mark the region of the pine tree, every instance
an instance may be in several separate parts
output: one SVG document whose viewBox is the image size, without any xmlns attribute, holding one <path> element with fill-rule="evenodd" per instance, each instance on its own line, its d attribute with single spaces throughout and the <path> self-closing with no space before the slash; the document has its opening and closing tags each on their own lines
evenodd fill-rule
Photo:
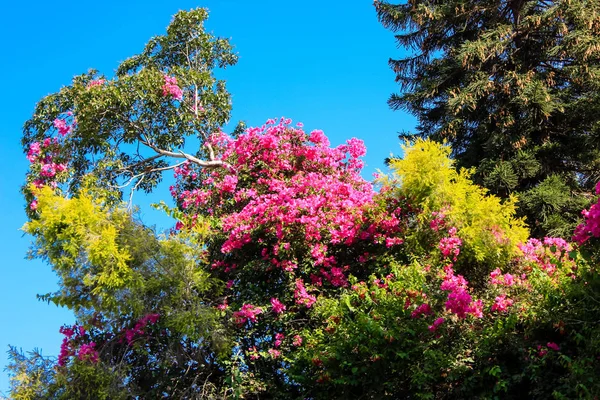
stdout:
<svg viewBox="0 0 600 400">
<path fill-rule="evenodd" d="M 375 1 L 378 18 L 385 27 L 392 30 L 399 45 L 409 50 L 405 58 L 389 61 L 400 87 L 400 94 L 393 94 L 388 101 L 391 108 L 405 110 L 418 117 L 417 135 L 450 142 L 459 166 L 477 169 L 476 180 L 494 193 L 505 196 L 518 193 L 520 212 L 526 217 L 534 235 L 570 235 L 582 209 L 591 199 L 593 186 L 600 176 L 600 0 L 476 0 L 410 0 L 402 5 Z"/>
</svg>

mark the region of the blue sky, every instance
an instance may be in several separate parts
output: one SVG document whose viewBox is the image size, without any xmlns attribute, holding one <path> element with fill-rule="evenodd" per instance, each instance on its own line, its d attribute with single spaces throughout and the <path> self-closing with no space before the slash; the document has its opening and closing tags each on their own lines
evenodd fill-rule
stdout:
<svg viewBox="0 0 600 400">
<path fill-rule="evenodd" d="M 230 38 L 240 57 L 238 65 L 217 74 L 226 81 L 233 98 L 233 121 L 244 120 L 250 125 L 260 125 L 268 118 L 285 116 L 304 123 L 307 130 L 322 129 L 336 145 L 351 137 L 363 139 L 367 146 L 365 177 L 369 178 L 391 152 L 399 154 L 397 131 L 414 129 L 415 119 L 402 112 L 392 112 L 386 105 L 387 96 L 397 90 L 393 74 L 387 65 L 388 58 L 401 55 L 394 42 L 393 35 L 377 22 L 372 2 L 368 0 L 332 1 L 307 0 L 290 2 L 270 0 L 151 1 L 105 1 L 101 2 L 59 1 L 6 2 L 1 8 L 3 20 L 0 24 L 1 49 L 4 61 L 0 65 L 2 80 L 0 143 L 3 170 L 0 174 L 0 204 L 2 228 L 0 232 L 0 322 L 0 393 L 7 391 L 8 377 L 3 370 L 7 362 L 5 350 L 10 343 L 26 350 L 41 348 L 46 355 L 57 355 L 61 340 L 58 328 L 74 319 L 69 311 L 36 300 L 36 295 L 56 290 L 57 278 L 44 262 L 24 260 L 30 239 L 19 230 L 25 221 L 20 186 L 29 165 L 20 148 L 21 129 L 38 100 L 68 84 L 73 76 L 94 68 L 110 76 L 121 61 L 141 50 L 150 37 L 163 33 L 174 12 L 199 7 L 208 7 L 211 14 L 206 27 L 216 35 Z M 147 223 L 162 226 L 168 222 L 143 205 L 142 216 Z M 163 186 L 153 199 L 168 198 L 168 193 Z M 138 195 L 137 199 L 144 205 L 150 201 Z"/>
</svg>

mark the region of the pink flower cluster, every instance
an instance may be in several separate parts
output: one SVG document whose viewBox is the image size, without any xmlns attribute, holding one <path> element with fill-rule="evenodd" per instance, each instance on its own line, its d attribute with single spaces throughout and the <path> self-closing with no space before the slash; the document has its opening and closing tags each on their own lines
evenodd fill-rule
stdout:
<svg viewBox="0 0 600 400">
<path fill-rule="evenodd" d="M 80 361 L 88 361 L 96 364 L 99 360 L 99 355 L 95 348 L 95 342 L 90 342 L 81 345 L 78 352 L 77 356 Z"/>
<path fill-rule="evenodd" d="M 240 310 L 233 313 L 233 317 L 235 322 L 238 326 L 243 326 L 249 321 L 253 323 L 257 322 L 257 316 L 263 312 L 261 308 L 250 304 L 244 304 Z"/>
<path fill-rule="evenodd" d="M 301 336 L 299 335 L 295 335 L 292 342 L 293 346 L 298 347 L 302 345 L 303 340 Z"/>
<path fill-rule="evenodd" d="M 553 275 L 556 270 L 557 264 L 559 262 L 569 265 L 574 263 L 569 256 L 569 252 L 572 251 L 572 246 L 562 238 L 545 237 L 543 242 L 537 239 L 531 239 L 525 244 L 520 244 L 518 248 L 523 252 L 525 260 L 536 264 L 541 269 L 550 275 Z"/>
<path fill-rule="evenodd" d="M 440 240 L 438 247 L 442 253 L 443 257 L 452 257 L 453 261 L 456 261 L 458 256 L 460 252 L 460 247 L 462 244 L 462 240 L 456 236 L 457 231 L 455 227 L 453 227 L 447 232 L 451 235 L 449 237 L 445 237 Z"/>
<path fill-rule="evenodd" d="M 135 339 L 145 334 L 145 330 L 148 324 L 156 324 L 159 318 L 160 318 L 160 314 L 153 313 L 146 315 L 136 322 L 135 326 L 131 329 L 125 329 L 125 338 L 129 346 L 133 343 Z"/>
<path fill-rule="evenodd" d="M 96 80 L 92 80 L 87 84 L 86 88 L 89 89 L 95 87 L 102 86 L 107 81 L 104 79 L 98 79 Z"/>
<path fill-rule="evenodd" d="M 491 282 L 494 285 L 501 285 L 509 287 L 513 286 L 515 284 L 515 280 L 512 274 L 507 273 L 503 275 L 502 274 L 499 268 L 494 269 L 490 274 Z"/>
<path fill-rule="evenodd" d="M 494 303 L 491 308 L 492 311 L 504 312 L 507 311 L 508 307 L 512 306 L 513 304 L 513 300 L 511 299 L 506 298 L 505 294 L 496 297 Z"/>
<path fill-rule="evenodd" d="M 438 328 L 441 325 L 445 322 L 445 318 L 441 317 L 439 317 L 434 321 L 432 325 L 428 326 L 428 330 L 432 332 L 435 332 Z"/>
<path fill-rule="evenodd" d="M 418 318 L 424 315 L 429 315 L 433 314 L 433 312 L 429 304 L 425 303 L 424 303 L 420 305 L 411 313 L 411 318 Z"/>
<path fill-rule="evenodd" d="M 597 202 L 591 206 L 590 210 L 583 210 L 582 214 L 584 218 L 584 222 L 578 225 L 574 233 L 573 240 L 578 243 L 581 244 L 585 243 L 590 237 L 600 237 L 600 197 Z M 600 182 L 598 182 L 595 189 L 596 194 L 600 196 Z"/>
<path fill-rule="evenodd" d="M 54 120 L 53 124 L 54 126 L 57 130 L 59 134 L 59 135 L 64 136 L 72 131 L 72 126 L 67 123 L 64 119 L 58 119 L 58 118 Z"/>
<path fill-rule="evenodd" d="M 286 307 L 282 302 L 275 298 L 271 298 L 270 302 L 271 302 L 273 312 L 277 314 L 283 313 L 286 309 Z"/>
<path fill-rule="evenodd" d="M 316 301 L 316 297 L 308 294 L 301 279 L 296 279 L 296 288 L 294 292 L 294 297 L 297 304 L 305 305 L 309 309 Z"/>
<path fill-rule="evenodd" d="M 273 345 L 277 348 L 281 345 L 285 336 L 283 333 L 276 333 L 274 339 Z"/>
<path fill-rule="evenodd" d="M 547 346 L 538 345 L 537 347 L 538 355 L 539 357 L 543 357 L 548 353 L 548 349 L 550 349 L 554 351 L 560 351 L 560 346 L 553 342 L 549 342 L 545 345 Z"/>
<path fill-rule="evenodd" d="M 330 149 L 328 139 L 322 131 L 316 130 L 308 134 L 298 127 L 291 127 L 291 120 L 283 118 L 278 122 L 270 119 L 263 127 L 251 128 L 234 139 L 220 131 L 210 136 L 210 144 L 230 167 L 219 169 L 197 169 L 188 164 L 174 171 L 179 182 L 170 191 L 188 213 L 205 213 L 222 216 L 222 228 L 227 237 L 220 250 L 227 256 L 239 254 L 243 247 L 261 237 L 262 254 L 263 261 L 292 274 L 299 263 L 292 255 L 296 246 L 309 249 L 316 275 L 336 287 L 347 286 L 347 265 L 340 265 L 330 250 L 337 245 L 350 245 L 360 240 L 390 246 L 400 245 L 404 241 L 398 237 L 402 230 L 398 212 L 392 212 L 373 220 L 365 210 L 373 204 L 374 188 L 359 175 L 364 162 L 359 159 L 366 151 L 363 142 L 357 139 L 348 140 L 346 144 Z"/>
<path fill-rule="evenodd" d="M 445 214 L 442 212 L 439 212 L 435 211 L 431 213 L 433 218 L 430 222 L 430 227 L 432 230 L 436 232 L 445 227 Z"/>
<path fill-rule="evenodd" d="M 182 100 L 183 96 L 183 92 L 181 88 L 177 85 L 177 80 L 175 77 L 171 77 L 167 75 L 164 75 L 165 84 L 162 87 L 162 92 L 163 96 L 170 96 L 176 100 Z"/>
<path fill-rule="evenodd" d="M 275 359 L 279 358 L 282 354 L 280 350 L 274 349 L 269 349 L 268 352 L 272 357 L 274 359 Z"/>
<path fill-rule="evenodd" d="M 61 119 L 56 118 L 53 124 L 58 132 L 59 137 L 47 138 L 40 142 L 34 142 L 30 144 L 27 154 L 27 158 L 31 164 L 32 175 L 33 179 L 32 182 L 35 187 L 40 188 L 44 186 L 57 187 L 57 178 L 59 178 L 61 173 L 66 172 L 68 168 L 67 163 L 59 161 L 61 157 L 61 147 L 62 145 L 61 138 L 71 132 L 76 123 L 70 112 Z M 37 200 L 34 199 L 29 206 L 33 210 L 37 209 Z"/>
<path fill-rule="evenodd" d="M 75 325 L 70 327 L 66 326 L 61 327 L 59 331 L 65 336 L 62 342 L 58 359 L 58 365 L 62 367 L 66 365 L 70 357 L 76 355 L 80 361 L 88 361 L 96 364 L 99 360 L 99 354 L 95 348 L 96 344 L 92 341 L 88 341 L 85 328 Z M 78 349 L 77 347 L 78 343 L 81 343 Z"/>
<path fill-rule="evenodd" d="M 480 300 L 474 301 L 469 293 L 467 288 L 468 282 L 460 275 L 455 275 L 451 265 L 444 268 L 444 277 L 441 286 L 441 290 L 449 291 L 448 298 L 445 304 L 446 309 L 455 314 L 460 318 L 466 318 L 467 314 L 470 314 L 478 318 L 483 317 L 483 302 Z"/>
</svg>

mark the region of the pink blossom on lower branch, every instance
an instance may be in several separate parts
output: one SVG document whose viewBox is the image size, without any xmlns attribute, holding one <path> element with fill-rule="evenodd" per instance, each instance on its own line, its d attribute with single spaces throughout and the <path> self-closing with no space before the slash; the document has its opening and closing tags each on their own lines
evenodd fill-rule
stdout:
<svg viewBox="0 0 600 400">
<path fill-rule="evenodd" d="M 64 119 L 57 119 L 59 118 L 55 119 L 53 123 L 54 127 L 58 130 L 58 133 L 62 136 L 64 136 L 70 132 L 72 128 Z"/>
<path fill-rule="evenodd" d="M 429 315 L 433 314 L 433 312 L 429 304 L 425 303 L 424 303 L 420 305 L 411 313 L 411 318 L 418 318 L 424 315 Z"/>
<path fill-rule="evenodd" d="M 274 343 L 274 347 L 278 347 L 282 344 L 283 340 L 285 337 L 285 335 L 281 333 L 276 333 L 275 335 L 275 339 L 273 343 Z"/>
<path fill-rule="evenodd" d="M 272 357 L 274 359 L 276 359 L 280 357 L 282 353 L 281 352 L 281 351 L 274 349 L 269 349 L 268 352 Z"/>
<path fill-rule="evenodd" d="M 460 318 L 466 318 L 467 314 L 470 314 L 477 318 L 483 317 L 483 303 L 481 300 L 473 301 L 473 300 L 467 289 L 468 282 L 460 275 L 455 275 L 451 266 L 446 266 L 444 269 L 444 276 L 443 281 L 440 287 L 443 290 L 449 291 L 448 298 L 445 304 L 445 308 L 456 315 Z"/>
<path fill-rule="evenodd" d="M 455 262 L 460 252 L 460 247 L 462 244 L 462 240 L 456 236 L 456 228 L 451 228 L 449 232 L 451 236 L 442 238 L 439 243 L 438 246 L 444 257 L 451 257 Z"/>
</svg>

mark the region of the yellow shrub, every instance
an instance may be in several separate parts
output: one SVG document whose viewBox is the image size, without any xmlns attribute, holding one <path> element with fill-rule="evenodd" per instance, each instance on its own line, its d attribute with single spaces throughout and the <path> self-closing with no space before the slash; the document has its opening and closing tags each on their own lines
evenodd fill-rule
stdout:
<svg viewBox="0 0 600 400">
<path fill-rule="evenodd" d="M 512 197 L 503 202 L 498 197 L 488 194 L 487 190 L 473 183 L 470 177 L 472 172 L 465 169 L 458 171 L 454 168 L 454 162 L 450 157 L 450 147 L 428 140 L 417 139 L 413 144 L 407 143 L 403 146 L 404 154 L 403 159 L 393 159 L 390 164 L 393 176 L 399 183 L 401 192 L 419 206 L 423 211 L 421 218 L 426 219 L 431 216 L 431 212 L 443 210 L 450 223 L 457 228 L 459 237 L 463 240 L 465 248 L 471 251 L 477 261 L 486 261 L 493 264 L 502 263 L 518 254 L 518 244 L 527 240 L 529 233 L 523 220 L 515 217 L 515 204 L 517 199 Z"/>
</svg>

